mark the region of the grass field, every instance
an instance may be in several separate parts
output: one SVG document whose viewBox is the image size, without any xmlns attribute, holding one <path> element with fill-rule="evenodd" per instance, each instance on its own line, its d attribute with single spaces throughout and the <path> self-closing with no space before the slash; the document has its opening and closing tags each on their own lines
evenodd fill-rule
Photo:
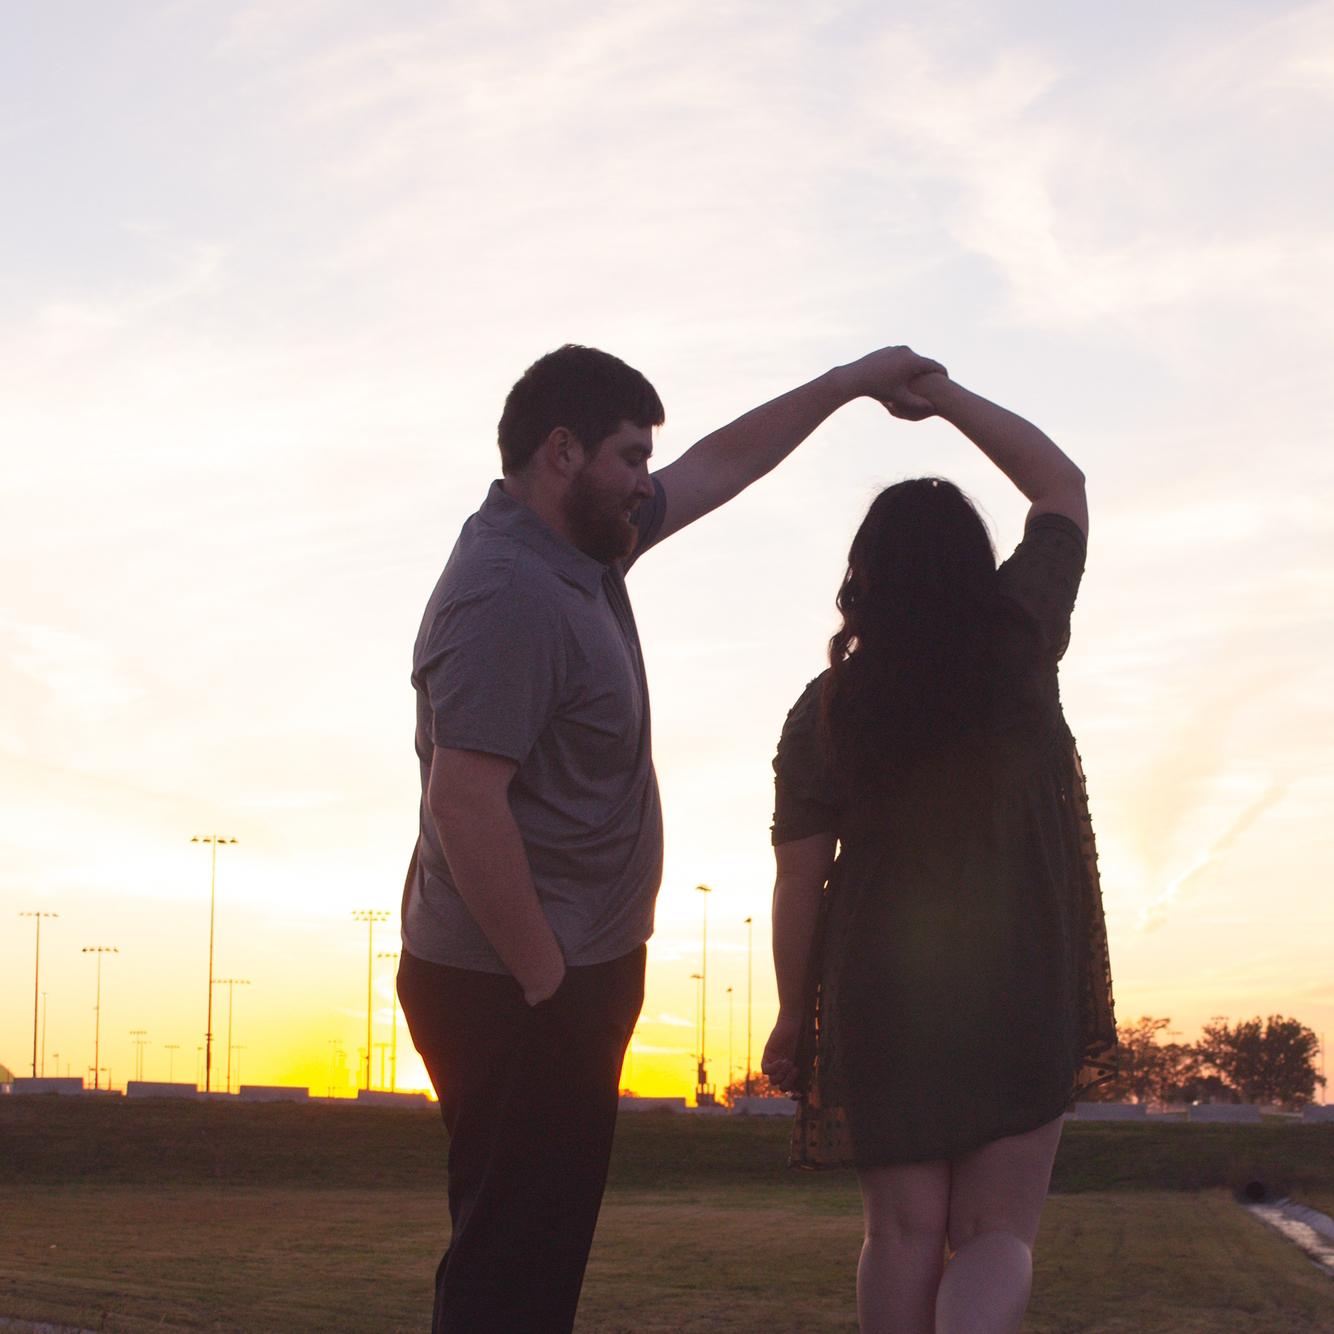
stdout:
<svg viewBox="0 0 1334 1334">
<path fill-rule="evenodd" d="M 0 1314 L 95 1329 L 418 1330 L 428 1325 L 430 1279 L 449 1226 L 443 1198 L 443 1132 L 432 1115 L 418 1111 L 312 1106 L 256 1107 L 0 1099 Z M 1325 1126 L 1189 1127 L 1074 1123 L 1068 1126 L 1038 1249 L 1030 1331 L 1334 1331 L 1334 1285 L 1295 1250 L 1235 1206 L 1230 1188 L 1260 1178 L 1316 1205 L 1334 1199 L 1334 1136 Z M 782 1167 L 786 1126 L 765 1122 L 644 1115 L 622 1118 L 610 1187 L 581 1306 L 581 1331 L 781 1331 L 854 1329 L 851 1291 L 861 1224 L 855 1182 L 846 1174 L 797 1175 Z"/>
</svg>

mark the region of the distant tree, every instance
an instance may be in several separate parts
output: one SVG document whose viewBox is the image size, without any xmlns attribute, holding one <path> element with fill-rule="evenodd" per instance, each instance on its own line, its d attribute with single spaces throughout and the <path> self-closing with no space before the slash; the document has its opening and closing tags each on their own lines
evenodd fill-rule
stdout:
<svg viewBox="0 0 1334 1334">
<path fill-rule="evenodd" d="M 1191 1075 L 1195 1058 L 1193 1046 L 1159 1040 L 1170 1031 L 1171 1019 L 1143 1016 L 1136 1021 L 1118 1025 L 1118 1073 L 1115 1079 L 1096 1087 L 1089 1096 L 1091 1100 L 1102 1101 L 1168 1102 L 1176 1100 L 1177 1090 Z"/>
<path fill-rule="evenodd" d="M 1200 1066 L 1227 1083 L 1248 1103 L 1270 1103 L 1296 1109 L 1312 1101 L 1318 1085 L 1324 1085 L 1324 1077 L 1317 1074 L 1314 1061 L 1320 1045 L 1315 1033 L 1297 1020 L 1273 1014 L 1263 1021 L 1258 1016 L 1231 1026 L 1225 1018 L 1216 1017 L 1205 1026 L 1196 1050 Z"/>
<path fill-rule="evenodd" d="M 757 1071 L 752 1073 L 750 1083 L 750 1096 L 762 1098 L 784 1098 L 789 1096 L 771 1084 L 767 1076 Z M 746 1092 L 744 1076 L 735 1080 L 725 1088 L 722 1099 L 730 1107 L 737 1098 L 745 1096 Z"/>
</svg>

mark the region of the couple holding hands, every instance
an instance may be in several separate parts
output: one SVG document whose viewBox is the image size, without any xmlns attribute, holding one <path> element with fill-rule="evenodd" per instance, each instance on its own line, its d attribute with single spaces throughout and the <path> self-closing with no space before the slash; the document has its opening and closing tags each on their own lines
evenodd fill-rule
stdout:
<svg viewBox="0 0 1334 1334">
<path fill-rule="evenodd" d="M 749 411 L 656 472 L 649 469 L 663 404 L 644 375 L 600 350 L 568 344 L 535 362 L 509 392 L 498 429 L 503 475 L 462 530 L 425 610 L 414 652 L 421 825 L 404 891 L 399 996 L 448 1126 L 451 1241 L 437 1272 L 434 1330 L 534 1334 L 571 1330 L 610 1160 L 622 1060 L 642 1004 L 645 955 L 662 868 L 662 818 L 651 753 L 648 687 L 625 576 L 642 555 L 769 472 L 843 403 L 870 396 L 902 420 L 943 417 L 993 461 L 1031 503 L 1023 540 L 999 569 L 984 522 L 957 487 L 937 477 L 900 481 L 877 496 L 853 538 L 827 670 L 803 690 L 783 725 L 775 761 L 773 950 L 781 1009 L 762 1061 L 771 1082 L 801 1098 L 792 1141 L 794 1163 L 856 1168 L 867 1226 L 857 1277 L 857 1310 L 863 1331 L 1017 1330 L 1028 1299 L 1032 1248 L 1065 1110 L 1077 1090 L 1109 1075 L 1116 1047 L 1105 931 L 1082 773 L 1056 683 L 1087 547 L 1084 475 L 1040 429 L 951 381 L 942 366 L 901 346 L 878 350 Z"/>
</svg>

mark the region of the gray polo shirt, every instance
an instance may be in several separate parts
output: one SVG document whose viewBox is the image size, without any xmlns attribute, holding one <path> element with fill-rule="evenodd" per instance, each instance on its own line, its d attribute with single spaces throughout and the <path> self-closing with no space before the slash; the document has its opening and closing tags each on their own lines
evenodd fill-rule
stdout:
<svg viewBox="0 0 1334 1334">
<path fill-rule="evenodd" d="M 467 520 L 428 603 L 414 649 L 412 680 L 417 696 L 416 748 L 422 781 L 417 867 L 403 904 L 403 944 L 409 952 L 427 961 L 487 972 L 507 972 L 458 894 L 426 803 L 426 788 L 435 746 L 494 753 L 518 764 L 509 792 L 510 805 L 526 848 L 539 900 L 570 966 L 603 963 L 633 950 L 652 934 L 654 904 L 662 874 L 662 819 L 651 753 L 649 702 L 643 661 L 624 578 L 627 563 L 603 564 L 564 541 L 530 509 L 508 497 L 497 480 L 479 511 Z M 637 517 L 641 535 L 634 559 L 656 542 L 665 514 L 665 495 L 656 481 L 654 498 L 642 504 Z"/>
</svg>

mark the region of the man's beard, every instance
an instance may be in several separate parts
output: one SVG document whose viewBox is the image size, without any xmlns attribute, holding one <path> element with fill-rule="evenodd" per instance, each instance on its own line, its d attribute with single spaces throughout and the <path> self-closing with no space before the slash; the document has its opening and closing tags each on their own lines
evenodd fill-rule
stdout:
<svg viewBox="0 0 1334 1334">
<path fill-rule="evenodd" d="M 599 561 L 608 564 L 628 556 L 633 549 L 637 538 L 637 528 L 625 518 L 625 510 L 638 507 L 622 499 L 614 501 L 595 487 L 582 470 L 574 479 L 562 502 L 563 517 L 574 544 L 581 551 Z"/>
</svg>

